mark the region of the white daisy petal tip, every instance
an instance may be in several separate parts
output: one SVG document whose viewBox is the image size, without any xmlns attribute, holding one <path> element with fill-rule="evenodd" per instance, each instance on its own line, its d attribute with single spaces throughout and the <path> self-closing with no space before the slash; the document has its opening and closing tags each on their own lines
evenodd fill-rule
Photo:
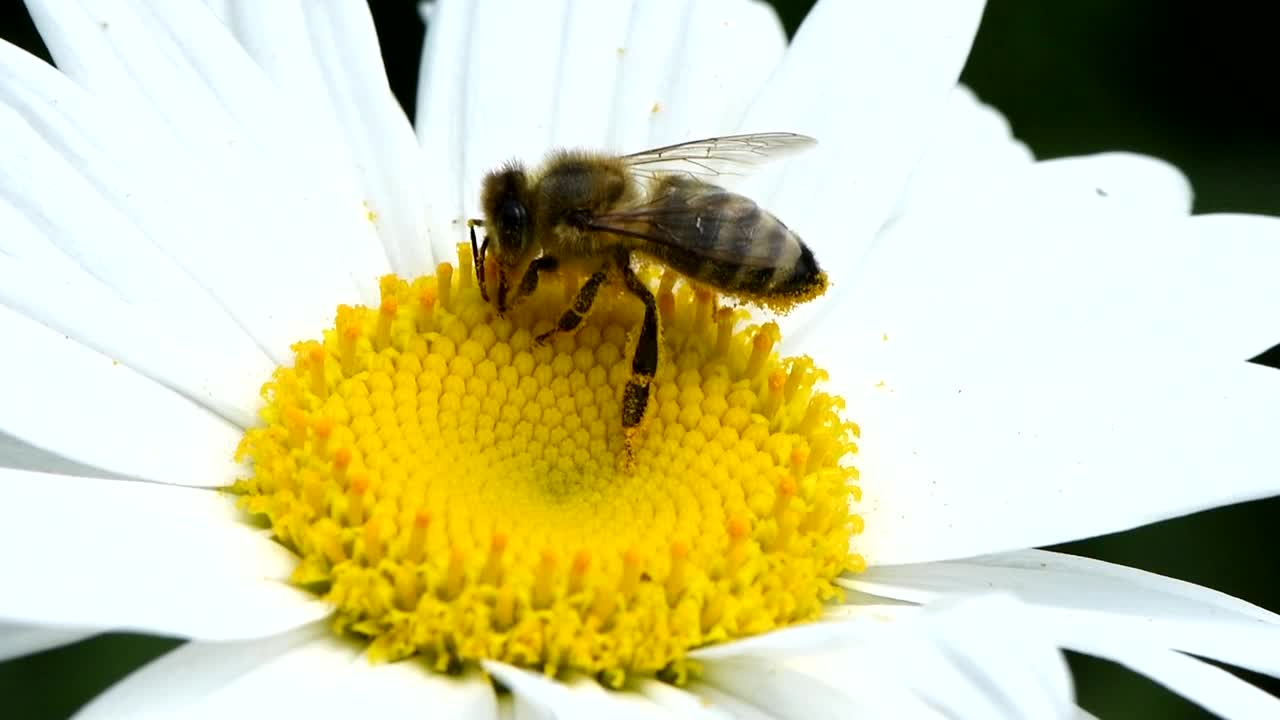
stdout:
<svg viewBox="0 0 1280 720">
<path fill-rule="evenodd" d="M 1046 185 L 1046 192 L 1053 192 L 1060 202 L 1076 199 L 1103 201 L 1123 204 L 1135 209 L 1173 215 L 1185 215 L 1191 212 L 1194 196 L 1190 180 L 1178 167 L 1160 158 L 1128 152 L 1109 152 L 1091 155 L 1039 161 L 1036 165 L 1036 173 Z"/>
</svg>

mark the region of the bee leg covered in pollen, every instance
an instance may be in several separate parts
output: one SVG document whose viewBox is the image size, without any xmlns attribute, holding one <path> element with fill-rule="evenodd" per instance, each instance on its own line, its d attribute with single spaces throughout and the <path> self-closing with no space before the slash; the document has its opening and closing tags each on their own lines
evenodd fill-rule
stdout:
<svg viewBox="0 0 1280 720">
<path fill-rule="evenodd" d="M 658 368 L 660 339 L 656 299 L 650 289 L 635 273 L 630 265 L 629 254 L 623 252 L 618 258 L 620 274 L 628 290 L 643 302 L 645 309 L 632 360 L 632 375 L 625 385 L 622 404 L 622 423 L 625 436 L 624 450 L 627 456 L 626 460 L 630 462 L 637 436 L 640 431 L 649 400 L 650 386 Z"/>
<path fill-rule="evenodd" d="M 589 313 L 595 301 L 600 287 L 605 283 L 609 275 L 603 269 L 596 272 L 579 288 L 570 308 L 564 311 L 558 319 L 556 327 L 539 335 L 536 339 L 536 343 L 543 344 L 560 332 L 571 332 L 577 329 Z"/>
<path fill-rule="evenodd" d="M 559 260 L 553 256 L 542 255 L 531 261 L 523 275 L 514 295 L 507 303 L 508 308 L 514 307 L 519 301 L 535 292 L 538 288 L 541 274 L 556 272 L 559 268 Z"/>
</svg>

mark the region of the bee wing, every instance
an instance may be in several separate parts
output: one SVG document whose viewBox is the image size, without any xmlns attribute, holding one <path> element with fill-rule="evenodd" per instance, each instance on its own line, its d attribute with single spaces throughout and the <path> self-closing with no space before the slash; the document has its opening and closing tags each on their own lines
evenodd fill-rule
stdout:
<svg viewBox="0 0 1280 720">
<path fill-rule="evenodd" d="M 677 180 L 671 189 L 642 204 L 591 217 L 584 225 L 586 229 L 628 237 L 656 245 L 682 256 L 741 266 L 764 268 L 776 265 L 779 257 L 777 244 L 795 237 L 779 221 L 748 198 L 716 186 L 689 180 Z M 779 228 L 784 235 L 763 239 L 762 227 Z"/>
<path fill-rule="evenodd" d="M 699 180 L 727 175 L 743 175 L 753 167 L 809 148 L 816 144 L 816 140 L 808 136 L 782 132 L 768 132 L 706 138 L 643 151 L 621 157 L 634 174 L 652 179 L 663 174 L 686 174 Z"/>
</svg>

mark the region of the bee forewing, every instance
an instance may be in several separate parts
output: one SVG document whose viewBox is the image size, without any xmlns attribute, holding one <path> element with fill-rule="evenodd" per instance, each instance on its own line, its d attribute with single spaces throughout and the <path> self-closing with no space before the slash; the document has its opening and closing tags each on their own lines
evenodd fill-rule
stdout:
<svg viewBox="0 0 1280 720">
<path fill-rule="evenodd" d="M 652 179 L 664 174 L 681 174 L 700 179 L 746 175 L 752 168 L 810 148 L 816 144 L 816 139 L 804 135 L 781 132 L 768 132 L 706 138 L 643 151 L 623 156 L 623 161 L 635 175 Z"/>
</svg>

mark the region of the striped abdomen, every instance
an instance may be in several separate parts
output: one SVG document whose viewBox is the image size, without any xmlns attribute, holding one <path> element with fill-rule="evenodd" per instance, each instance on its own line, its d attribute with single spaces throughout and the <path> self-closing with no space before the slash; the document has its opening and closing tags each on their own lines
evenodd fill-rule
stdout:
<svg viewBox="0 0 1280 720">
<path fill-rule="evenodd" d="M 634 236 L 641 239 L 633 248 L 657 259 L 683 274 L 732 295 L 780 309 L 811 299 L 825 291 L 826 279 L 808 246 L 778 219 L 747 198 L 715 186 L 683 178 L 664 178 L 653 191 L 653 200 L 642 209 L 629 213 Z"/>
</svg>

